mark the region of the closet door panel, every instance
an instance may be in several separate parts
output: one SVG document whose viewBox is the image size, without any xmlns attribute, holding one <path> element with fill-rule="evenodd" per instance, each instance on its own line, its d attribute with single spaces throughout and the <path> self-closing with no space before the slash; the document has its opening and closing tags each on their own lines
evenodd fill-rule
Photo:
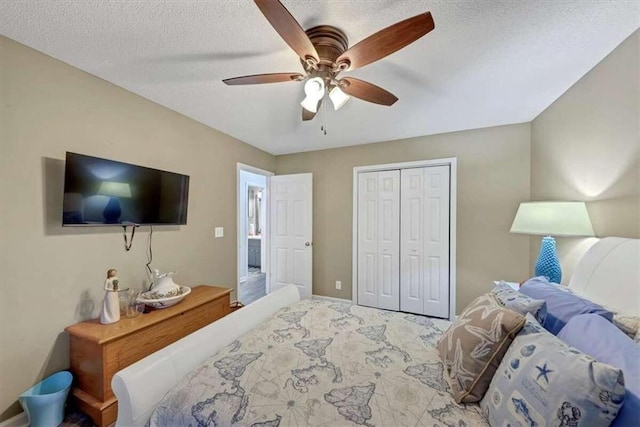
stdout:
<svg viewBox="0 0 640 427">
<path fill-rule="evenodd" d="M 358 174 L 358 219 L 358 304 L 367 306 L 376 307 L 378 298 L 377 291 L 378 286 L 377 273 L 378 247 L 378 171 Z"/>
<path fill-rule="evenodd" d="M 401 277 L 400 306 L 402 311 L 422 314 L 424 305 L 424 282 L 423 278 L 424 250 L 424 168 L 401 169 Z"/>
<path fill-rule="evenodd" d="M 378 228 L 379 232 L 378 241 L 378 302 L 377 307 L 390 310 L 399 311 L 399 288 L 400 284 L 399 269 L 399 249 L 400 193 L 400 170 L 378 172 Z"/>
<path fill-rule="evenodd" d="M 437 317 L 448 318 L 449 312 L 449 166 L 437 166 L 401 170 L 401 263 L 400 310 Z"/>
<path fill-rule="evenodd" d="M 425 256 L 428 260 L 425 264 L 424 278 L 425 284 L 425 296 L 423 313 L 430 316 L 445 318 L 449 318 L 449 229 L 450 179 L 448 166 L 425 167 L 425 192 L 427 211 L 425 219 L 427 225 L 425 231 Z"/>
</svg>

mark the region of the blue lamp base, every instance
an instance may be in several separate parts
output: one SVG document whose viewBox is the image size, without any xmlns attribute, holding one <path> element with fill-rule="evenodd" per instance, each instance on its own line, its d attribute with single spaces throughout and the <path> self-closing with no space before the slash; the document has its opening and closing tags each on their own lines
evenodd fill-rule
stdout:
<svg viewBox="0 0 640 427">
<path fill-rule="evenodd" d="M 120 203 L 118 197 L 111 197 L 107 203 L 103 212 L 104 222 L 107 224 L 113 224 L 118 223 L 121 215 L 121 210 Z"/>
<path fill-rule="evenodd" d="M 539 255 L 535 268 L 535 275 L 547 277 L 549 281 L 557 284 L 561 283 L 562 273 L 556 249 L 556 243 L 554 238 L 550 236 L 542 237 L 542 240 Z"/>
</svg>

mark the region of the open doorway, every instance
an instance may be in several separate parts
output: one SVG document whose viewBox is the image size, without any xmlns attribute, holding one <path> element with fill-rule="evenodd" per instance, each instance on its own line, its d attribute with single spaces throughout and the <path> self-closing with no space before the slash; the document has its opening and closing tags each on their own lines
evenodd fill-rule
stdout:
<svg viewBox="0 0 640 427">
<path fill-rule="evenodd" d="M 245 305 L 249 304 L 263 296 L 269 291 L 267 274 L 268 264 L 268 211 L 267 206 L 268 194 L 267 190 L 268 184 L 268 179 L 273 173 L 238 163 L 238 186 L 237 190 L 238 198 L 237 220 L 238 228 L 238 273 L 237 296 L 238 300 Z"/>
</svg>

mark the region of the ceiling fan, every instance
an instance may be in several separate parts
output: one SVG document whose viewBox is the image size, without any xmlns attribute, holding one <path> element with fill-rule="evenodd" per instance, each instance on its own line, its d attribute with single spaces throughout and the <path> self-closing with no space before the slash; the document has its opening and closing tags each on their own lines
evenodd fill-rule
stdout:
<svg viewBox="0 0 640 427">
<path fill-rule="evenodd" d="M 403 48 L 434 29 L 434 22 L 430 12 L 423 13 L 394 24 L 368 37 L 349 48 L 346 35 L 338 28 L 327 25 L 319 25 L 305 31 L 279 0 L 254 0 L 257 6 L 274 28 L 299 57 L 305 72 L 277 73 L 242 76 L 223 80 L 226 85 L 240 85 L 273 83 L 306 80 L 304 87 L 306 97 L 302 102 L 302 120 L 310 120 L 314 118 L 326 93 L 337 111 L 352 96 L 365 101 L 387 106 L 392 105 L 399 99 L 389 92 L 371 83 L 351 77 L 338 77 L 339 73 L 356 69 L 377 61 Z"/>
</svg>

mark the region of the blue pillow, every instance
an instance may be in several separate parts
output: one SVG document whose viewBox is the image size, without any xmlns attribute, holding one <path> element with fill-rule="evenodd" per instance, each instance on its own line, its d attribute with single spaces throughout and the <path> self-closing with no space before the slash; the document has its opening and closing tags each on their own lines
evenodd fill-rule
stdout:
<svg viewBox="0 0 640 427">
<path fill-rule="evenodd" d="M 622 370 L 624 377 L 626 390 L 624 403 L 617 417 L 611 425 L 616 427 L 636 426 L 640 425 L 640 347 L 614 325 L 597 314 L 584 314 L 572 318 L 557 336 L 568 344 L 591 356 L 597 360 Z"/>
<path fill-rule="evenodd" d="M 540 326 L 531 315 L 527 313 L 527 321 L 512 343 L 501 362 L 480 405 L 491 426 L 586 426 L 590 427 L 609 426 L 619 413 L 625 397 L 624 377 L 620 369 L 598 361 L 563 342 Z"/>
<path fill-rule="evenodd" d="M 546 316 L 542 325 L 546 329 L 556 336 L 571 318 L 580 314 L 594 313 L 599 315 L 611 322 L 613 317 L 613 313 L 601 306 L 577 295 L 571 292 L 561 289 L 557 284 L 553 284 L 543 277 L 535 277 L 530 279 L 521 286 L 519 290 L 522 293 L 532 298 L 545 300 L 546 304 Z"/>
</svg>

